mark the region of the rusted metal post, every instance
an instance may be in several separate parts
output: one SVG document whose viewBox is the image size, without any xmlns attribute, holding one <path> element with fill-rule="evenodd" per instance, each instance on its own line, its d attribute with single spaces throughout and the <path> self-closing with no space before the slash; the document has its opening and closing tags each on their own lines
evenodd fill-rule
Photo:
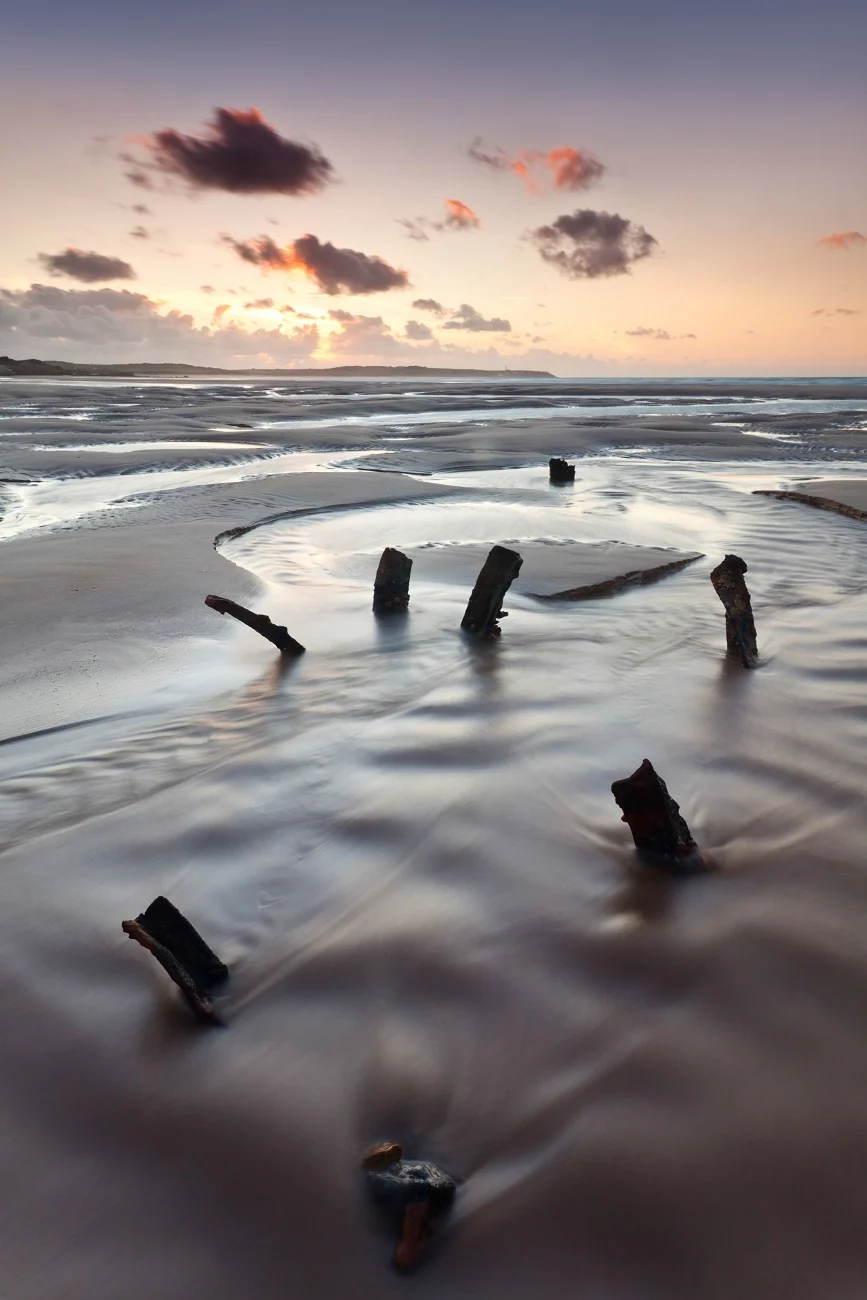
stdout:
<svg viewBox="0 0 867 1300">
<path fill-rule="evenodd" d="M 305 648 L 289 634 L 286 627 L 274 624 L 267 616 L 254 613 L 237 603 L 227 598 L 209 594 L 205 599 L 205 604 L 221 614 L 228 614 L 246 625 L 272 643 L 284 654 L 299 655 L 305 653 Z"/>
<path fill-rule="evenodd" d="M 575 466 L 567 463 L 564 459 L 556 458 L 549 459 L 549 479 L 551 483 L 558 484 L 562 484 L 574 482 L 575 478 Z"/>
<path fill-rule="evenodd" d="M 710 574 L 710 580 L 726 611 L 726 635 L 728 655 L 740 659 L 745 668 L 756 668 L 758 661 L 756 630 L 752 611 L 750 595 L 743 577 L 748 567 L 744 560 L 734 554 L 727 554 L 724 559 Z"/>
<path fill-rule="evenodd" d="M 388 546 L 383 552 L 379 562 L 374 585 L 373 610 L 378 613 L 406 611 L 410 602 L 409 585 L 413 560 L 397 550 Z"/>
<path fill-rule="evenodd" d="M 461 624 L 462 629 L 483 638 L 499 637 L 501 630 L 497 621 L 506 615 L 501 606 L 506 592 L 522 566 L 523 561 L 520 554 L 496 544 L 491 550 L 478 576 Z"/>
<path fill-rule="evenodd" d="M 628 824 L 638 851 L 649 854 L 655 865 L 676 874 L 689 874 L 704 866 L 694 840 L 676 802 L 669 795 L 665 782 L 656 772 L 649 760 L 645 759 L 637 770 L 629 777 L 614 782 L 611 787 L 615 800 L 623 812 L 622 820 Z"/>
</svg>

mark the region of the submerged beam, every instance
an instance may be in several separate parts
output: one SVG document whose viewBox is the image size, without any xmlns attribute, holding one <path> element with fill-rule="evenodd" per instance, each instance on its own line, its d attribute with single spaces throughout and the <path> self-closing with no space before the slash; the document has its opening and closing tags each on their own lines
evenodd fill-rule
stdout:
<svg viewBox="0 0 867 1300">
<path fill-rule="evenodd" d="M 305 648 L 289 634 L 286 627 L 274 624 L 267 616 L 258 614 L 227 598 L 209 594 L 205 599 L 205 604 L 222 615 L 228 614 L 258 633 L 277 647 L 282 653 L 297 655 L 305 653 Z"/>
<path fill-rule="evenodd" d="M 613 782 L 611 789 L 616 802 L 623 812 L 622 820 L 629 826 L 637 849 L 650 857 L 654 865 L 676 874 L 686 874 L 702 868 L 703 864 L 685 819 L 681 816 L 678 805 L 670 796 L 664 781 L 646 758 L 637 770 L 627 778 Z"/>
<path fill-rule="evenodd" d="M 726 635 L 728 655 L 740 659 L 745 668 L 755 668 L 758 663 L 758 654 L 755 624 L 752 611 L 750 595 L 743 577 L 748 567 L 744 560 L 734 554 L 727 554 L 722 562 L 711 571 L 710 580 L 726 611 Z"/>
<path fill-rule="evenodd" d="M 213 952 L 187 919 L 164 897 L 160 896 L 136 919 L 122 921 L 122 929 L 128 936 L 150 952 L 180 989 L 189 1006 L 198 1018 L 212 1025 L 222 1025 L 222 1021 L 216 1012 L 208 995 L 212 989 L 228 978 L 228 969 Z"/>
<path fill-rule="evenodd" d="M 499 636 L 501 631 L 498 620 L 506 615 L 502 608 L 502 602 L 509 587 L 520 571 L 523 561 L 518 553 L 496 544 L 491 550 L 478 576 L 461 624 L 462 629 L 482 638 L 493 638 Z"/>
<path fill-rule="evenodd" d="M 374 612 L 398 612 L 407 610 L 410 601 L 409 586 L 413 560 L 392 547 L 386 547 L 381 556 L 377 570 L 374 586 L 373 608 Z"/>
<path fill-rule="evenodd" d="M 559 458 L 551 458 L 549 461 L 549 482 L 559 484 L 574 482 L 575 478 L 575 466 L 567 463 L 566 460 Z"/>
</svg>

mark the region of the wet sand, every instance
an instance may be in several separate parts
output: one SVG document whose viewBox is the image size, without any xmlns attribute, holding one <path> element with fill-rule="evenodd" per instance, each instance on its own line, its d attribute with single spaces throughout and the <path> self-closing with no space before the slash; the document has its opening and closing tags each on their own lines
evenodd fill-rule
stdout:
<svg viewBox="0 0 867 1300">
<path fill-rule="evenodd" d="M 204 1300 L 418 1296 L 478 1300 L 548 1298 L 803 1300 L 860 1297 L 866 1270 L 867 1051 L 862 1026 L 867 974 L 864 777 L 867 530 L 861 522 L 752 495 L 807 475 L 855 486 L 852 414 L 774 416 L 779 439 L 733 432 L 698 458 L 666 433 L 614 451 L 604 442 L 560 444 L 580 464 L 574 491 L 546 485 L 550 429 L 510 424 L 498 462 L 493 424 L 443 439 L 473 443 L 460 471 L 445 472 L 439 435 L 315 430 L 324 450 L 395 450 L 385 474 L 339 468 L 138 493 L 135 507 L 111 505 L 120 489 L 105 473 L 106 500 L 48 497 L 65 521 L 0 541 L 6 655 L 2 700 L 18 699 L 19 724 L 0 748 L 0 944 L 4 1190 L 0 1291 L 11 1300 L 151 1300 L 156 1291 Z M 475 646 L 456 631 L 467 593 L 463 570 L 423 571 L 426 554 L 469 553 L 496 539 L 543 556 L 635 560 L 654 548 L 703 557 L 663 581 L 590 602 L 546 602 L 516 588 L 499 644 Z M 395 1278 L 361 1195 L 356 1162 L 370 1142 L 393 1136 L 463 1180 L 452 1224 L 413 1280 Z M 231 968 L 223 1032 L 205 1032 L 189 1019 L 164 974 L 119 928 L 161 892 L 181 907 Z M 640 874 L 609 786 L 647 756 L 659 769 L 717 872 L 676 886 Z M 724 659 L 723 613 L 707 574 L 726 550 L 747 558 L 763 667 L 750 673 Z M 370 612 L 371 562 L 387 541 L 417 548 L 409 616 L 376 620 Z M 281 669 L 268 644 L 200 604 L 208 589 L 258 605 L 300 637 L 309 653 Z M 197 437 L 227 404 L 237 420 L 265 399 L 206 394 L 172 418 Z M 74 679 L 74 661 L 118 648 L 98 691 Z M 138 441 L 172 421 L 149 412 L 124 427 Z M 426 475 L 401 476 L 395 460 L 430 448 Z M 69 628 L 58 624 L 58 603 L 75 595 Z M 142 707 L 128 678 L 141 673 L 149 692 Z M 281 452 L 317 450 L 287 434 Z"/>
</svg>

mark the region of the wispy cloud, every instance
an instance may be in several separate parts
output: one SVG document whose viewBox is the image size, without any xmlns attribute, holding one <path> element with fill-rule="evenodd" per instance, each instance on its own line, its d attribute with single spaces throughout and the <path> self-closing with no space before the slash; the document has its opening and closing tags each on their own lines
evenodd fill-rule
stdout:
<svg viewBox="0 0 867 1300">
<path fill-rule="evenodd" d="M 447 314 L 447 309 L 436 300 L 429 298 L 420 298 L 413 301 L 412 307 L 417 310 L 429 312 L 437 316 L 443 316 Z"/>
<path fill-rule="evenodd" d="M 856 230 L 833 233 L 817 240 L 817 246 L 834 251 L 847 251 L 867 245 L 867 236 Z"/>
<path fill-rule="evenodd" d="M 382 258 L 355 250 L 340 248 L 311 234 L 306 234 L 281 249 L 270 237 L 265 235 L 246 241 L 239 241 L 227 235 L 221 237 L 243 260 L 266 269 L 302 273 L 315 282 L 321 291 L 329 295 L 341 294 L 362 295 L 406 287 L 409 283 L 408 272 L 392 266 Z"/>
<path fill-rule="evenodd" d="M 37 259 L 41 265 L 53 275 L 70 277 L 84 283 L 95 283 L 116 280 L 131 280 L 136 278 L 136 273 L 129 263 L 119 258 L 73 247 L 68 247 L 57 254 L 39 254 Z"/>
<path fill-rule="evenodd" d="M 481 137 L 476 137 L 466 151 L 470 159 L 493 170 L 512 173 L 520 177 L 532 193 L 548 187 L 561 191 L 577 191 L 586 189 L 599 182 L 607 169 L 592 151 L 564 146 L 545 151 L 526 149 L 510 156 L 502 147 L 487 145 Z"/>
<path fill-rule="evenodd" d="M 657 341 L 667 341 L 697 339 L 695 333 L 688 333 L 677 335 L 673 335 L 665 329 L 643 326 L 623 331 L 627 336 L 645 338 Z"/>
<path fill-rule="evenodd" d="M 821 317 L 840 316 L 849 317 L 861 314 L 860 309 L 855 309 L 843 307 L 838 307 L 834 308 L 821 308 L 811 311 L 810 315 L 813 317 Z"/>
<path fill-rule="evenodd" d="M 218 107 L 201 135 L 184 134 L 173 128 L 166 128 L 144 138 L 138 142 L 145 151 L 143 156 L 127 153 L 120 156 L 131 167 L 126 176 L 135 184 L 144 188 L 152 188 L 153 176 L 182 181 L 191 191 L 211 189 L 238 194 L 281 194 L 299 196 L 317 192 L 334 179 L 334 168 L 317 147 L 284 138 L 253 108 L 245 110 Z"/>
<path fill-rule="evenodd" d="M 398 218 L 399 223 L 404 227 L 409 238 L 419 241 L 428 241 L 431 232 L 464 232 L 478 229 L 481 224 L 479 217 L 470 206 L 457 199 L 444 199 L 445 216 L 441 219 L 434 220 L 423 217 L 413 218 Z"/>
<path fill-rule="evenodd" d="M 589 279 L 627 274 L 634 263 L 650 256 L 658 249 L 658 242 L 644 228 L 615 213 L 585 209 L 558 217 L 553 223 L 536 228 L 527 235 L 544 260 L 571 279 Z"/>
</svg>

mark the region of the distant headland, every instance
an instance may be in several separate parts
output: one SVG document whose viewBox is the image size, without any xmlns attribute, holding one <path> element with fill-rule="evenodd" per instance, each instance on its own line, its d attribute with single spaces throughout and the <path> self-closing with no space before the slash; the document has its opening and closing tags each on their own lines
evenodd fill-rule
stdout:
<svg viewBox="0 0 867 1300">
<path fill-rule="evenodd" d="M 0 376 L 51 376 L 125 378 L 235 376 L 305 378 L 453 378 L 474 377 L 520 379 L 531 378 L 556 378 L 550 372 L 539 370 L 500 370 L 426 367 L 417 365 L 399 366 L 344 366 L 325 368 L 291 369 L 227 369 L 176 363 L 87 364 L 29 358 L 20 360 L 0 355 Z"/>
</svg>

